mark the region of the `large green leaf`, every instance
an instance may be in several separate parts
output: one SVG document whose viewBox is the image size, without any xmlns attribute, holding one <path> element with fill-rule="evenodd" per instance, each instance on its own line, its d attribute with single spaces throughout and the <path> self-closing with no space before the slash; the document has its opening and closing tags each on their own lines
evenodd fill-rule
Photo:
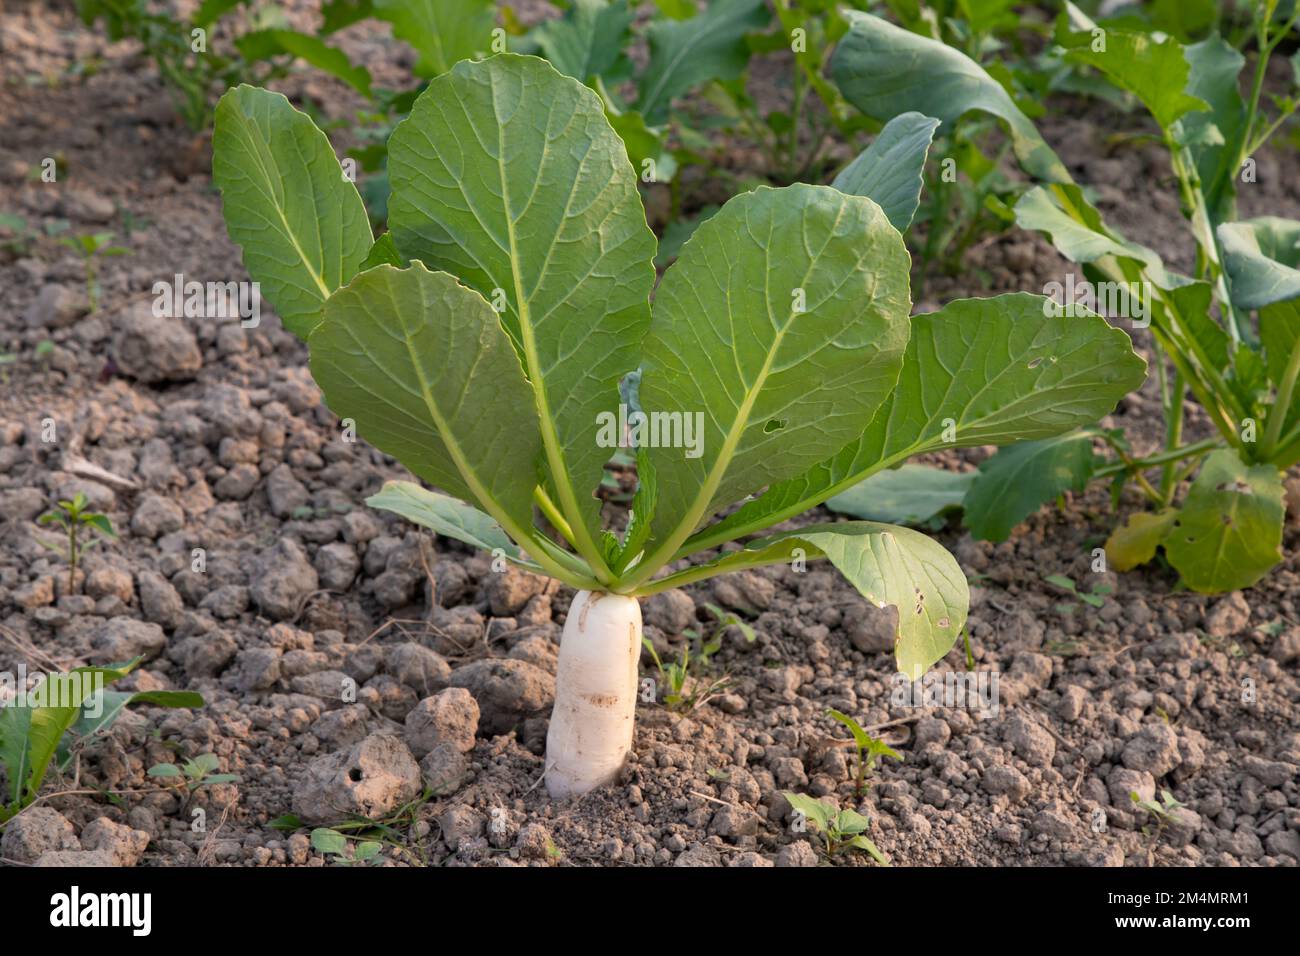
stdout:
<svg viewBox="0 0 1300 956">
<path fill-rule="evenodd" d="M 695 232 L 657 289 L 652 327 L 644 345 L 640 400 L 646 413 L 678 415 L 703 424 L 698 448 L 660 447 L 649 450 L 658 480 L 654 537 L 662 541 L 674 528 L 689 531 L 723 507 L 774 482 L 795 476 L 859 436 L 895 383 L 908 335 L 908 256 L 900 236 L 873 202 L 826 187 L 799 184 L 781 189 L 763 188 L 734 198 Z"/>
<path fill-rule="evenodd" d="M 521 557 L 518 547 L 490 516 L 458 499 L 429 490 L 409 481 L 387 481 L 379 492 L 365 499 L 368 506 L 395 513 L 440 535 L 453 538 L 488 551 L 502 550 L 510 560 L 519 561 Z"/>
<path fill-rule="evenodd" d="M 543 21 L 534 31 L 534 35 L 547 60 L 559 71 L 584 82 L 590 78 L 608 73 L 622 59 L 625 42 L 634 14 L 629 8 L 627 0 L 575 0 L 563 17 Z"/>
<path fill-rule="evenodd" d="M 649 323 L 648 296 L 654 280 L 654 245 L 624 146 L 605 118 L 601 101 L 591 90 L 537 58 L 502 54 L 480 62 L 464 62 L 432 81 L 390 139 L 389 170 L 393 189 L 389 221 L 398 250 L 408 258 L 451 273 L 503 309 L 499 317 L 520 356 L 532 393 L 529 403 L 543 428 L 548 475 L 576 533 L 596 536 L 599 502 L 592 496 L 611 450 L 597 445 L 598 416 L 617 407 L 619 378 L 639 364 L 639 345 Z"/>
<path fill-rule="evenodd" d="M 1072 184 L 1032 188 L 1026 191 L 1015 205 L 1016 224 L 1025 229 L 1042 232 L 1067 259 L 1079 263 L 1088 263 L 1111 256 L 1131 260 L 1146 271 L 1153 282 L 1166 289 L 1180 284 L 1166 270 L 1158 254 L 1148 248 L 1122 238 L 1108 228 L 1102 221 L 1100 215 L 1084 196 L 1080 188 Z"/>
<path fill-rule="evenodd" d="M 742 550 L 726 553 L 706 565 L 720 572 L 823 557 L 829 560 L 862 595 L 878 607 L 894 606 L 898 611 L 898 629 L 895 646 L 896 666 L 911 680 L 916 680 L 951 649 L 965 624 L 969 605 L 969 587 L 964 574 L 954 558 L 938 542 L 915 530 L 874 522 L 856 521 L 811 526 L 754 541 Z"/>
<path fill-rule="evenodd" d="M 834 80 L 847 100 L 870 117 L 882 122 L 912 110 L 941 120 L 947 133 L 952 123 L 972 109 L 998 117 L 1007 124 L 1017 158 L 1030 174 L 1047 182 L 1071 182 L 1066 169 L 1026 115 L 1015 104 L 1005 89 L 978 64 L 953 47 L 894 25 L 881 18 L 858 11 L 844 11 L 850 27 L 831 61 Z"/>
<path fill-rule="evenodd" d="M 1066 60 L 1097 68 L 1116 85 L 1134 94 L 1147 108 L 1163 129 L 1169 130 L 1176 121 L 1189 112 L 1208 110 L 1208 103 L 1186 92 L 1190 69 L 1183 46 L 1172 37 L 1107 28 L 1103 34 L 1104 48 L 1098 50 L 1092 30 L 1075 33 L 1059 33 L 1057 38 L 1067 49 Z"/>
<path fill-rule="evenodd" d="M 1206 593 L 1235 590 L 1251 586 L 1282 560 L 1281 543 L 1285 511 L 1281 475 L 1273 465 L 1246 466 L 1232 450 L 1220 450 L 1211 454 L 1202 466 L 1164 543 L 1167 557 L 1190 589 Z"/>
<path fill-rule="evenodd" d="M 897 468 L 881 471 L 825 502 L 830 510 L 869 520 L 908 525 L 921 525 L 949 511 L 961 508 L 965 496 L 976 476 L 975 472 L 954 472 L 926 465 L 906 463 Z"/>
<path fill-rule="evenodd" d="M 413 46 L 419 55 L 413 71 L 419 76 L 429 78 L 445 73 L 458 61 L 471 58 L 489 47 L 495 15 L 494 0 L 372 0 L 376 17 L 392 24 L 394 35 Z"/>
<path fill-rule="evenodd" d="M 713 0 L 704 12 L 687 20 L 655 20 L 646 31 L 650 52 L 650 61 L 638 82 L 637 109 L 652 126 L 666 119 L 672 100 L 698 85 L 713 80 L 730 80 L 740 76 L 748 63 L 749 51 L 745 41 L 746 34 L 763 28 L 770 18 L 765 0 Z"/>
<path fill-rule="evenodd" d="M 537 415 L 516 355 L 489 304 L 446 273 L 430 272 L 416 261 L 405 270 L 383 265 L 363 273 L 327 301 L 322 320 L 309 338 L 311 371 L 330 408 L 341 418 L 354 419 L 360 435 L 407 466 L 413 473 L 461 498 L 478 503 L 505 527 L 530 525 L 541 446 Z"/>
<path fill-rule="evenodd" d="M 1220 37 L 1213 37 L 1186 47 L 1185 54 L 1190 67 L 1188 93 L 1205 101 L 1210 106 L 1210 111 L 1189 113 L 1182 118 L 1183 140 L 1189 144 L 1196 163 L 1201 188 L 1205 195 L 1208 210 L 1216 220 L 1230 212 L 1230 199 L 1235 190 L 1235 176 L 1241 138 L 1245 130 L 1246 108 L 1239 89 L 1239 75 L 1245 63 L 1244 56 Z"/>
<path fill-rule="evenodd" d="M 1217 234 L 1223 251 L 1223 264 L 1229 279 L 1233 304 L 1242 309 L 1254 309 L 1300 296 L 1300 231 L 1300 222 L 1274 217 L 1262 217 L 1234 223 L 1224 223 L 1218 227 Z"/>
<path fill-rule="evenodd" d="M 1047 315 L 1046 298 L 1022 292 L 988 298 L 956 300 L 937 312 L 913 316 L 910 341 L 896 389 L 861 438 L 797 478 L 776 485 L 697 537 L 713 544 L 799 514 L 877 471 L 927 451 L 1048 438 L 1094 422 L 1145 380 L 1145 362 L 1134 353 L 1127 335 L 1089 312 L 1068 316 Z"/>
<path fill-rule="evenodd" d="M 357 273 L 373 242 L 365 208 L 354 184 L 347 180 L 327 138 L 306 115 L 294 109 L 283 95 L 242 85 L 224 94 L 215 113 L 213 176 L 222 194 L 223 212 L 231 238 L 242 247 L 245 266 L 277 310 L 286 328 L 304 338 L 317 321 L 324 300 Z"/>
<path fill-rule="evenodd" d="M 872 144 L 838 174 L 831 185 L 843 192 L 871 198 L 880 206 L 896 229 L 903 233 L 910 225 L 919 203 L 926 157 L 939 120 L 913 112 L 907 112 L 894 117 L 883 128 Z"/>
<path fill-rule="evenodd" d="M 139 658 L 126 664 L 106 667 L 78 667 L 65 674 L 51 674 L 29 692 L 33 699 L 11 702 L 0 711 L 0 755 L 5 761 L 13 804 L 25 805 L 38 794 L 46 773 L 64 734 L 80 716 L 83 704 L 105 686 L 127 675 L 139 662 Z M 0 811 L 0 820 L 8 815 Z"/>
<path fill-rule="evenodd" d="M 30 773 L 30 755 L 27 744 L 31 729 L 33 708 L 11 704 L 0 708 L 0 764 L 5 768 L 8 787 L 7 795 L 9 804 L 17 805 L 21 799 Z M 0 822 L 5 818 L 4 802 L 0 802 Z"/>
<path fill-rule="evenodd" d="M 975 537 L 993 541 L 1005 541 L 1013 528 L 1041 506 L 1066 491 L 1081 491 L 1092 477 L 1096 457 L 1092 449 L 1094 435 L 1089 432 L 1076 432 L 1052 438 L 1013 444 L 1001 449 L 981 463 L 979 473 L 965 498 L 965 523 Z"/>
</svg>

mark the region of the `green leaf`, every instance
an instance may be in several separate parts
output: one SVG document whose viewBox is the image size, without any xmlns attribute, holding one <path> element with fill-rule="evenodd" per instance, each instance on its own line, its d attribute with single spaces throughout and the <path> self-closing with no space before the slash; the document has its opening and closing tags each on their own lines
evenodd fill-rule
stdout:
<svg viewBox="0 0 1300 956">
<path fill-rule="evenodd" d="M 763 0 L 713 0 L 703 13 L 686 20 L 655 20 L 646 30 L 651 59 L 638 81 L 639 95 L 635 105 L 649 123 L 656 124 L 666 119 L 672 100 L 703 83 L 715 80 L 731 80 L 741 76 L 750 58 L 745 36 L 766 26 L 771 16 Z"/>
<path fill-rule="evenodd" d="M 544 21 L 534 30 L 534 35 L 545 57 L 560 72 L 585 82 L 591 77 L 606 75 L 623 57 L 623 49 L 634 14 L 629 8 L 627 0 L 575 0 L 562 17 Z"/>
<path fill-rule="evenodd" d="M 367 98 L 371 97 L 371 76 L 366 68 L 353 65 L 343 51 L 330 46 L 315 36 L 284 29 L 272 29 L 248 32 L 235 39 L 235 46 L 243 57 L 250 62 L 265 60 L 280 54 L 288 54 L 301 59 L 347 84 Z"/>
<path fill-rule="evenodd" d="M 494 21 L 494 3 L 490 0 L 373 0 L 375 16 L 392 24 L 394 35 L 414 47 L 419 56 L 413 70 L 419 77 L 430 78 L 446 73 L 459 61 L 474 57 L 488 46 Z"/>
<path fill-rule="evenodd" d="M 193 16 L 191 20 L 192 25 L 198 27 L 207 27 L 218 21 L 228 13 L 242 4 L 245 0 L 203 0 L 199 8 Z"/>
<path fill-rule="evenodd" d="M 1219 225 L 1217 233 L 1222 249 L 1224 268 L 1230 281 L 1231 298 L 1234 305 L 1242 309 L 1254 309 L 1300 296 L 1300 222 L 1274 217 L 1261 217 L 1254 219 Z"/>
<path fill-rule="evenodd" d="M 317 828 L 312 830 L 310 837 L 312 848 L 322 854 L 342 855 L 346 852 L 347 841 L 344 835 L 335 830 L 327 828 Z"/>
<path fill-rule="evenodd" d="M 1259 310 L 1259 336 L 1264 349 L 1268 379 L 1280 389 L 1286 380 L 1291 363 L 1297 361 L 1296 355 L 1300 345 L 1300 300 L 1289 300 L 1268 305 Z M 1282 414 L 1284 418 L 1280 434 L 1288 434 L 1300 419 L 1300 391 L 1293 386 L 1289 408 L 1270 408 L 1268 415 Z M 1284 469 L 1294 463 L 1288 461 L 1273 461 Z"/>
<path fill-rule="evenodd" d="M 316 323 L 324 300 L 356 274 L 373 241 L 364 206 L 354 184 L 347 180 L 326 137 L 307 116 L 294 109 L 282 95 L 242 85 L 224 94 L 215 113 L 213 176 L 222 193 L 224 215 L 231 238 L 242 247 L 245 266 L 277 310 L 286 328 L 303 338 Z"/>
<path fill-rule="evenodd" d="M 1163 129 L 1169 130 L 1178 119 L 1190 112 L 1208 110 L 1208 103 L 1186 92 L 1190 69 L 1183 46 L 1173 38 L 1107 28 L 1104 32 L 1105 50 L 1093 50 L 1093 35 L 1091 31 L 1058 35 L 1058 39 L 1067 48 L 1066 59 L 1070 62 L 1088 65 L 1104 73 L 1113 83 L 1137 96 Z"/>
<path fill-rule="evenodd" d="M 910 226 L 919 203 L 925 162 L 939 120 L 914 112 L 907 112 L 894 117 L 883 128 L 872 144 L 838 174 L 831 185 L 844 192 L 871 198 L 880 206 L 896 229 L 903 233 Z"/>
<path fill-rule="evenodd" d="M 976 472 L 954 472 L 926 465 L 906 463 L 895 469 L 881 471 L 846 491 L 827 500 L 825 504 L 830 510 L 869 520 L 908 525 L 922 525 L 945 513 L 962 507 L 963 500 L 976 476 Z"/>
<path fill-rule="evenodd" d="M 99 714 L 94 716 L 84 713 L 78 718 L 61 741 L 57 751 L 59 768 L 64 771 L 70 767 L 74 756 L 73 744 L 109 728 L 127 706 L 134 704 L 144 704 L 172 708 L 199 708 L 204 706 L 204 699 L 200 693 L 189 691 L 167 691 L 125 692 L 104 690 L 99 708 Z"/>
<path fill-rule="evenodd" d="M 183 772 L 175 764 L 169 763 L 162 763 L 149 768 L 146 775 L 153 778 L 180 778 Z"/>
<path fill-rule="evenodd" d="M 0 736 L 4 742 L 1 750 L 10 774 L 10 790 L 21 794 L 15 801 L 26 804 L 35 798 L 64 734 L 78 718 L 84 703 L 104 686 L 124 677 L 139 663 L 138 659 L 121 666 L 76 668 L 65 674 L 52 674 L 30 692 L 36 703 L 30 699 L 21 705 L 13 702 L 0 710 L 5 717 Z M 11 736 L 25 726 L 25 755 L 11 763 L 10 757 L 22 743 L 11 740 Z M 28 711 L 28 716 L 11 716 L 11 712 Z"/>
<path fill-rule="evenodd" d="M 825 833 L 829 830 L 831 822 L 836 818 L 837 810 L 827 804 L 808 796 L 788 791 L 783 791 L 783 795 L 795 810 L 802 813 L 807 820 L 821 833 Z"/>
<path fill-rule="evenodd" d="M 897 669 L 915 681 L 950 650 L 965 624 L 969 605 L 969 588 L 964 574 L 954 558 L 932 538 L 911 529 L 872 522 L 856 521 L 811 526 L 757 540 L 738 551 L 727 552 L 704 566 L 721 572 L 824 557 L 867 599 L 878 607 L 892 606 L 898 608 L 898 628 L 895 647 Z"/>
<path fill-rule="evenodd" d="M 910 110 L 941 120 L 944 135 L 958 118 L 973 110 L 996 116 L 1006 122 L 1018 160 L 1031 175 L 1043 181 L 1065 183 L 1072 181 L 1059 158 L 1046 143 L 1030 120 L 1015 104 L 1004 88 L 974 61 L 956 49 L 861 11 L 844 11 L 850 29 L 837 48 L 832 61 L 833 78 L 848 101 L 874 119 L 884 122 Z"/>
<path fill-rule="evenodd" d="M 31 771 L 31 760 L 28 746 L 33 708 L 11 704 L 0 708 L 0 764 L 5 767 L 8 786 L 9 803 L 16 809 L 21 805 L 24 789 Z M 6 819 L 4 807 L 0 806 L 0 821 Z"/>
<path fill-rule="evenodd" d="M 1093 474 L 1095 457 L 1092 448 L 1094 434 L 1084 431 L 1037 441 L 1016 443 L 1000 449 L 980 465 L 980 470 L 965 499 L 965 524 L 976 538 L 1002 542 L 1008 537 L 1013 527 L 1065 491 L 1082 491 Z"/>
<path fill-rule="evenodd" d="M 593 539 L 599 527 L 599 502 L 592 496 L 611 450 L 597 445 L 598 416 L 617 409 L 619 379 L 639 363 L 639 344 L 648 326 L 654 245 L 624 146 L 607 122 L 601 101 L 591 90 L 537 58 L 500 55 L 481 62 L 458 64 L 451 72 L 432 81 L 390 139 L 390 223 L 397 247 L 406 257 L 449 272 L 505 310 L 499 317 L 519 354 L 532 393 L 528 402 L 542 427 L 548 477 L 567 516 Z M 515 467 L 532 477 L 532 466 Z"/>
<path fill-rule="evenodd" d="M 1277 468 L 1267 464 L 1247 466 L 1231 450 L 1218 450 L 1209 455 L 1191 486 L 1173 528 L 1164 540 L 1166 555 L 1189 588 L 1206 594 L 1235 590 L 1251 586 L 1282 560 L 1281 544 L 1284 514 L 1282 478 Z"/>
<path fill-rule="evenodd" d="M 398 514 L 441 535 L 461 541 L 490 552 L 501 549 L 508 558 L 517 561 L 521 559 L 518 548 L 491 517 L 459 500 L 424 488 L 412 482 L 402 481 L 387 481 L 379 493 L 366 498 L 366 505 Z"/>
<path fill-rule="evenodd" d="M 1022 292 L 988 298 L 955 300 L 937 312 L 913 316 L 911 336 L 897 385 L 862 437 L 796 479 L 778 483 L 706 532 L 711 538 L 760 529 L 800 513 L 877 472 L 928 451 L 1049 438 L 1092 423 L 1112 410 L 1121 397 L 1140 386 L 1145 377 L 1145 362 L 1133 352 L 1128 336 L 1092 313 L 1080 312 L 1074 317 L 1048 315 L 1046 298 Z"/>
<path fill-rule="evenodd" d="M 720 207 L 711 205 L 703 208 L 692 218 L 680 218 L 672 220 L 665 228 L 659 243 L 655 264 L 658 268 L 666 269 L 677 257 L 686 241 L 691 237 L 701 224 L 717 212 Z"/>
<path fill-rule="evenodd" d="M 464 500 L 478 503 L 506 528 L 530 525 L 540 443 L 537 418 L 520 364 L 489 304 L 446 273 L 428 271 L 417 261 L 404 270 L 384 265 L 361 274 L 327 301 L 322 320 L 310 337 L 310 368 L 330 408 L 341 418 L 354 418 L 358 432 L 377 447 L 399 459 L 416 475 Z"/>
<path fill-rule="evenodd" d="M 1105 543 L 1106 558 L 1110 566 L 1117 571 L 1124 572 L 1146 563 L 1154 558 L 1158 547 L 1174 524 L 1178 514 L 1177 509 L 1167 508 L 1156 513 L 1138 512 L 1131 514 L 1125 523 L 1114 530 Z"/>
<path fill-rule="evenodd" d="M 374 12 L 371 0 L 327 0 L 321 6 L 322 24 L 319 32 L 322 36 L 329 35 L 372 16 Z"/>
<path fill-rule="evenodd" d="M 1108 255 L 1131 260 L 1149 271 L 1152 280 L 1166 290 L 1177 283 L 1166 274 L 1161 258 L 1154 251 L 1116 235 L 1104 225 L 1097 210 L 1088 202 L 1079 188 L 1073 185 L 1056 185 L 1049 187 L 1035 187 L 1027 191 L 1018 201 L 1015 207 L 1016 222 L 1021 228 L 1044 233 L 1067 259 L 1080 263 L 1089 263 Z"/>
<path fill-rule="evenodd" d="M 900 236 L 873 202 L 825 187 L 799 184 L 781 189 L 762 188 L 736 197 L 697 229 L 657 289 L 653 322 L 644 345 L 640 399 L 645 412 L 703 426 L 694 443 L 673 441 L 648 451 L 658 479 L 654 537 L 662 541 L 681 525 L 688 533 L 721 508 L 769 484 L 799 474 L 859 436 L 894 385 L 908 336 L 908 256 Z"/>
<path fill-rule="evenodd" d="M 386 264 L 402 268 L 408 264 L 399 253 L 392 238 L 391 232 L 386 232 L 376 239 L 361 266 L 359 271 L 366 271 L 377 266 Z"/>
<path fill-rule="evenodd" d="M 1190 67 L 1188 93 L 1205 101 L 1211 107 L 1208 112 L 1189 113 L 1181 119 L 1185 141 L 1202 144 L 1191 147 L 1200 182 L 1212 219 L 1217 220 L 1229 214 L 1228 200 L 1235 192 L 1235 175 L 1240 143 L 1245 131 L 1246 108 L 1239 89 L 1239 76 L 1245 64 L 1244 57 L 1220 37 L 1213 36 L 1203 41 L 1186 47 L 1185 54 Z M 1215 144 L 1209 136 L 1210 130 L 1217 131 L 1221 143 Z"/>
<path fill-rule="evenodd" d="M 859 749 L 866 750 L 870 748 L 873 740 L 853 718 L 832 708 L 827 711 L 828 715 L 848 728 L 853 736 L 856 745 Z"/>
</svg>

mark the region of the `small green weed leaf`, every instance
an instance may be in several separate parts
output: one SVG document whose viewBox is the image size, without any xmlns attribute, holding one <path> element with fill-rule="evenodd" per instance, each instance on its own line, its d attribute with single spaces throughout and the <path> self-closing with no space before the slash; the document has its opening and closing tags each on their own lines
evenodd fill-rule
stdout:
<svg viewBox="0 0 1300 956">
<path fill-rule="evenodd" d="M 828 831 L 837 814 L 836 809 L 821 801 L 805 795 L 784 790 L 783 795 L 795 810 L 802 813 L 808 821 L 820 832 L 824 834 Z"/>
<path fill-rule="evenodd" d="M 321 854 L 343 855 L 347 847 L 347 840 L 345 836 L 337 831 L 329 828 L 317 828 L 312 830 L 310 837 L 312 848 Z"/>
<path fill-rule="evenodd" d="M 356 274 L 373 241 L 364 206 L 354 184 L 347 180 L 327 138 L 306 115 L 294 109 L 282 95 L 242 85 L 225 93 L 217 107 L 214 135 L 213 180 L 222 191 L 223 213 L 231 238 L 243 248 L 244 263 L 290 331 L 304 338 L 318 319 L 323 301 Z"/>
<path fill-rule="evenodd" d="M 182 772 L 180 768 L 174 764 L 170 763 L 163 763 L 152 766 L 147 772 L 147 776 L 155 778 L 161 778 L 166 779 L 182 777 Z"/>
<path fill-rule="evenodd" d="M 1281 475 L 1276 467 L 1266 464 L 1247 466 L 1230 450 L 1218 450 L 1208 456 L 1186 497 L 1175 525 L 1164 540 L 1166 555 L 1189 588 L 1204 593 L 1238 590 L 1254 584 L 1282 559 L 1281 544 L 1285 511 Z"/>
</svg>

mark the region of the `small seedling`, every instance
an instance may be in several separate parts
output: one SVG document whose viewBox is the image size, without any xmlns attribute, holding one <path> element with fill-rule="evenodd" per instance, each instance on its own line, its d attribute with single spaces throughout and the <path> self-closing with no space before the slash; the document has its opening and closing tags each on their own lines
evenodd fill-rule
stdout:
<svg viewBox="0 0 1300 956">
<path fill-rule="evenodd" d="M 1098 608 L 1104 605 L 1106 596 L 1112 593 L 1114 589 L 1112 585 L 1106 584 L 1098 584 L 1089 592 L 1080 591 L 1072 579 L 1064 575 L 1052 574 L 1044 577 L 1045 581 L 1068 592 L 1080 601 L 1094 608 Z M 1069 603 L 1057 604 L 1057 611 L 1068 612 L 1072 607 Z"/>
<path fill-rule="evenodd" d="M 1130 791 L 1130 799 L 1137 808 L 1145 811 L 1153 817 L 1156 823 L 1154 833 L 1148 825 L 1144 825 L 1142 832 L 1151 839 L 1152 844 L 1157 843 L 1164 832 L 1170 825 L 1176 822 L 1175 811 L 1182 809 L 1186 806 L 1175 799 L 1168 790 L 1162 790 L 1160 802 L 1142 799 L 1136 791 Z"/>
<path fill-rule="evenodd" d="M 341 866 L 350 866 L 377 863 L 383 845 L 380 841 L 351 838 L 331 828 L 315 828 L 311 834 L 311 845 L 316 851 L 326 855 L 328 861 Z M 349 840 L 356 844 L 350 856 L 347 851 Z"/>
<path fill-rule="evenodd" d="M 238 775 L 226 773 L 218 774 L 213 772 L 219 768 L 219 759 L 215 754 L 205 753 L 187 761 L 181 766 L 171 763 L 161 763 L 150 768 L 146 774 L 151 777 L 181 781 L 185 789 L 191 794 L 202 787 L 239 781 Z"/>
<path fill-rule="evenodd" d="M 82 258 L 85 276 L 87 297 L 90 313 L 97 311 L 101 290 L 98 275 L 97 257 L 118 256 L 128 254 L 130 250 L 125 247 L 109 245 L 115 234 L 109 232 L 80 234 L 59 239 L 60 243 L 74 250 Z"/>
<path fill-rule="evenodd" d="M 703 685 L 699 678 L 690 678 L 689 673 L 692 657 L 690 648 L 683 648 L 679 661 L 663 664 L 651 641 L 643 636 L 642 643 L 651 656 L 666 688 L 663 701 L 671 712 L 690 712 L 720 693 L 729 683 L 729 678 L 725 676 Z M 708 657 L 697 655 L 694 659 L 699 667 L 707 664 Z M 688 680 L 693 681 L 691 693 L 686 691 Z"/>
<path fill-rule="evenodd" d="M 901 762 L 905 758 L 879 739 L 872 737 L 851 717 L 835 709 L 828 709 L 827 714 L 847 727 L 852 733 L 856 747 L 855 791 L 859 796 L 863 793 L 866 774 L 875 768 L 877 761 L 883 757 L 891 757 Z"/>
<path fill-rule="evenodd" d="M 830 857 L 842 852 L 855 849 L 867 851 L 880 865 L 890 866 L 888 859 L 865 834 L 870 825 L 870 819 L 850 809 L 838 810 L 822 802 L 801 794 L 785 791 L 784 795 L 796 812 L 822 835 L 826 854 Z"/>
<path fill-rule="evenodd" d="M 106 686 L 126 676 L 140 663 L 141 657 L 127 663 L 105 667 L 81 667 L 64 674 L 51 674 L 33 690 L 0 706 L 0 767 L 4 767 L 9 785 L 0 795 L 0 824 L 9 821 L 37 798 L 49 768 L 54 765 L 66 772 L 75 760 L 83 742 L 106 731 L 126 707 L 139 702 L 155 706 L 196 708 L 204 706 L 203 696 L 191 691 L 162 691 L 124 692 L 105 690 Z M 92 711 L 88 704 L 93 701 L 98 706 Z"/>
<path fill-rule="evenodd" d="M 88 510 L 89 503 L 84 493 L 79 492 L 70 500 L 59 500 L 56 509 L 49 511 L 39 517 L 37 522 L 43 525 L 58 525 L 65 530 L 67 537 L 66 544 L 57 544 L 38 539 L 39 543 L 64 557 L 69 566 L 68 593 L 75 591 L 76 572 L 82 555 L 101 542 L 103 538 L 92 538 L 88 541 L 83 538 L 84 532 L 88 529 L 111 538 L 117 537 L 111 521 L 106 515 Z"/>
</svg>

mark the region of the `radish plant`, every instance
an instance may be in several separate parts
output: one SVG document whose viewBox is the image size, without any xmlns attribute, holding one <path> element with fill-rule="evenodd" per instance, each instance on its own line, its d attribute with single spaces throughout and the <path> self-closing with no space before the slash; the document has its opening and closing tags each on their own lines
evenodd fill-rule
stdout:
<svg viewBox="0 0 1300 956">
<path fill-rule="evenodd" d="M 1015 205 L 1016 223 L 1047 236 L 1062 255 L 1083 267 L 1082 295 L 1106 296 L 1139 327 L 1147 327 L 1163 354 L 1156 364 L 1166 425 L 1164 447 L 1146 458 L 1133 456 L 1122 434 L 1081 432 L 1003 449 L 986 461 L 967 490 L 955 492 L 973 533 L 996 540 L 1043 503 L 1098 478 L 1110 478 L 1115 495 L 1131 480 L 1150 503 L 1150 510 L 1134 514 L 1106 543 L 1110 565 L 1121 572 L 1153 559 L 1160 547 L 1189 588 L 1207 593 L 1251 586 L 1281 561 L 1284 510 L 1282 472 L 1300 461 L 1300 255 L 1300 223 L 1271 217 L 1236 222 L 1237 191 L 1255 180 L 1255 154 L 1300 106 L 1294 92 L 1267 102 L 1261 93 L 1270 55 L 1290 35 L 1300 13 L 1274 0 L 1250 3 L 1253 61 L 1217 34 L 1187 46 L 1163 32 L 1142 32 L 1131 18 L 1094 22 L 1068 2 L 1054 34 L 1061 59 L 1140 102 L 1155 120 L 1195 245 L 1194 274 L 1178 275 L 1152 250 L 1126 239 L 1105 222 L 1058 157 L 996 79 L 962 52 L 864 13 L 848 13 L 851 29 L 834 56 L 835 79 L 848 100 L 880 122 L 918 111 L 950 124 L 973 112 L 1004 122 L 1018 164 L 1036 182 Z M 1191 441 L 1184 439 L 1184 402 L 1189 393 L 1205 411 L 1217 434 Z M 838 501 L 850 515 L 873 514 L 871 486 Z M 1115 453 L 1109 458 L 1093 454 L 1094 438 L 1103 440 Z M 1193 479 L 1180 505 L 1174 499 L 1183 480 Z M 1073 276 L 1063 298 L 1073 300 Z"/>
<path fill-rule="evenodd" d="M 897 608 L 896 665 L 914 680 L 950 650 L 966 622 L 969 587 L 957 563 L 940 545 L 917 531 L 869 521 L 812 524 L 717 549 L 800 514 L 863 477 L 921 450 L 1045 437 L 1096 419 L 1141 380 L 1144 368 L 1125 335 L 1094 316 L 1045 319 L 1041 296 L 1019 295 L 956 302 L 939 312 L 909 319 L 908 258 L 900 235 L 874 200 L 823 186 L 764 188 L 735 197 L 696 231 L 653 294 L 655 249 L 627 154 L 596 93 L 537 58 L 507 54 L 460 64 L 432 81 L 389 142 L 391 232 L 375 241 L 355 186 L 344 177 L 327 137 L 280 95 L 244 86 L 228 92 L 217 108 L 214 169 L 230 233 L 285 324 L 309 344 L 311 370 L 332 410 L 437 491 L 409 481 L 389 482 L 369 503 L 577 589 L 563 630 L 546 761 L 547 788 L 555 796 L 576 795 L 615 779 L 631 746 L 641 639 L 640 597 L 742 569 L 829 560 L 872 604 Z M 639 483 L 629 512 L 605 515 L 595 492 L 622 433 L 634 444 Z M 637 389 L 619 387 L 640 369 Z"/>
</svg>

